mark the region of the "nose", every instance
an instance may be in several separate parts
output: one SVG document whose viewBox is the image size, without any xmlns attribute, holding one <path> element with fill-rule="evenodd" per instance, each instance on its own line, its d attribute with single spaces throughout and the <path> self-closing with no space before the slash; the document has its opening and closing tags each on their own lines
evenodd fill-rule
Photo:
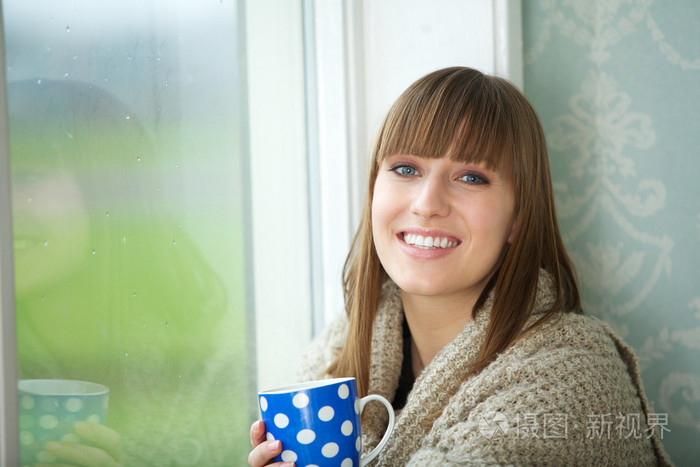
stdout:
<svg viewBox="0 0 700 467">
<path fill-rule="evenodd" d="M 425 177 L 422 183 L 417 186 L 415 196 L 412 203 L 412 213 L 426 219 L 437 217 L 445 217 L 449 215 L 450 211 L 450 203 L 447 182 L 436 177 Z"/>
</svg>

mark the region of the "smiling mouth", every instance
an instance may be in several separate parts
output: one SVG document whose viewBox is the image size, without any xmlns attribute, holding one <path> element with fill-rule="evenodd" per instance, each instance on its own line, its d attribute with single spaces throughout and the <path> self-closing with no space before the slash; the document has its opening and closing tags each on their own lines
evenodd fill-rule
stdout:
<svg viewBox="0 0 700 467">
<path fill-rule="evenodd" d="M 402 238 L 405 243 L 420 249 L 443 249 L 452 248 L 458 246 L 461 242 L 457 240 L 451 240 L 446 237 L 439 237 L 425 236 L 407 233 L 403 233 Z"/>
</svg>

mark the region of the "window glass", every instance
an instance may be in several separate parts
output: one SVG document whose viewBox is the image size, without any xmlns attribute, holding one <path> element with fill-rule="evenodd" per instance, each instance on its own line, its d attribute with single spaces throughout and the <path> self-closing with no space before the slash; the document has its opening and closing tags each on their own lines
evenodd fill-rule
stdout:
<svg viewBox="0 0 700 467">
<path fill-rule="evenodd" d="M 5 26 L 12 183 L 19 379 L 81 379 L 109 386 L 110 393 L 106 424 L 121 435 L 127 465 L 235 465 L 243 463 L 249 450 L 248 431 L 252 400 L 246 341 L 253 328 L 246 315 L 246 223 L 245 97 L 240 8 L 234 1 L 119 0 L 101 1 L 3 0 Z M 20 439 L 23 450 L 35 441 L 32 428 L 38 421 L 20 417 Z"/>
</svg>

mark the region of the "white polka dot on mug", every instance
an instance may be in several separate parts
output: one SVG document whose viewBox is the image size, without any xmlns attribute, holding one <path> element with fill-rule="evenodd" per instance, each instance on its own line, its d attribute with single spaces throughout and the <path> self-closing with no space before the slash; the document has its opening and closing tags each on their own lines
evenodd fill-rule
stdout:
<svg viewBox="0 0 700 467">
<path fill-rule="evenodd" d="M 372 461 L 385 446 L 394 424 L 394 414 L 392 406 L 384 397 L 377 395 L 369 395 L 361 399 L 358 396 L 355 378 L 338 378 L 315 381 L 261 391 L 258 395 L 261 418 L 265 423 L 268 440 L 279 440 L 282 444 L 282 452 L 273 462 L 286 461 L 294 462 L 298 466 L 354 466 L 361 467 Z M 366 404 L 372 401 L 382 402 L 389 414 L 389 424 L 381 441 L 371 452 L 361 457 L 360 448 L 361 435 L 360 416 Z"/>
</svg>

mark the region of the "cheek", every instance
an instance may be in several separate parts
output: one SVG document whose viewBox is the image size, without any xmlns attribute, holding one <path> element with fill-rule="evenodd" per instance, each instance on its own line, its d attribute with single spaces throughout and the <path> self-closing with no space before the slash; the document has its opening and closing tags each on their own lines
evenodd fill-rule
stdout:
<svg viewBox="0 0 700 467">
<path fill-rule="evenodd" d="M 511 233 L 514 220 L 514 208 L 512 204 L 507 202 L 501 202 L 497 203 L 484 203 L 472 207 L 467 215 L 469 216 L 470 230 L 475 234 L 479 234 L 485 237 L 489 240 L 500 244 L 504 243 L 508 240 Z"/>
<path fill-rule="evenodd" d="M 371 206 L 371 217 L 372 233 L 375 244 L 381 244 L 381 233 L 386 223 L 385 216 L 382 204 L 378 202 L 376 195 Z"/>
<path fill-rule="evenodd" d="M 373 233 L 375 237 L 386 228 L 396 209 L 396 203 L 384 184 L 377 180 L 375 186 L 371 208 L 371 214 Z"/>
</svg>

